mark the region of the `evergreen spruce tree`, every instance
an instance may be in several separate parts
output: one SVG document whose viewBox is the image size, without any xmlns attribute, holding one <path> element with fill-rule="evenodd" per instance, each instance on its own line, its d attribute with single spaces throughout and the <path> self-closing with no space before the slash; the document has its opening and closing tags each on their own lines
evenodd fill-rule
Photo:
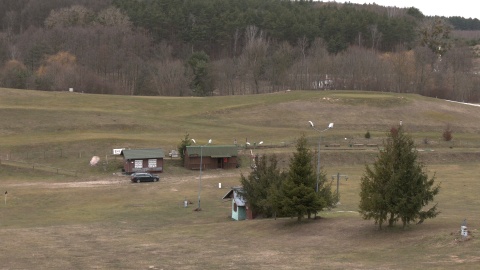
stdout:
<svg viewBox="0 0 480 270">
<path fill-rule="evenodd" d="M 190 83 L 193 93 L 198 96 L 210 96 L 213 91 L 213 79 L 211 75 L 210 66 L 210 60 L 208 55 L 203 51 L 199 52 L 195 52 L 189 57 L 188 62 L 190 69 L 192 73 L 192 80 Z"/>
<path fill-rule="evenodd" d="M 373 219 L 380 229 L 387 220 L 389 226 L 393 226 L 400 219 L 404 227 L 418 219 L 420 224 L 425 219 L 434 217 L 439 213 L 435 205 L 427 210 L 423 208 L 429 204 L 439 192 L 439 186 L 434 184 L 434 177 L 429 179 L 427 174 L 424 171 L 424 165 L 417 161 L 417 152 L 414 146 L 413 140 L 405 134 L 401 126 L 398 128 L 392 128 L 386 142 L 385 149 L 380 152 L 372 168 L 367 165 L 365 173 L 361 179 L 360 206 L 359 204 L 360 212 L 364 219 Z"/>
<path fill-rule="evenodd" d="M 181 158 L 181 162 L 182 166 L 184 164 L 185 156 L 186 147 L 191 145 L 191 140 L 188 133 L 186 133 L 184 138 L 177 147 L 179 153 Z"/>
<path fill-rule="evenodd" d="M 310 150 L 306 147 L 307 141 L 304 135 L 297 141 L 296 151 L 291 159 L 287 178 L 282 185 L 280 198 L 282 213 L 292 217 L 296 216 L 299 222 L 306 214 L 310 218 L 311 214 L 323 210 L 325 207 L 333 206 L 332 195 L 330 185 L 326 185 L 325 175 L 323 173 L 321 186 L 318 193 L 316 191 L 316 175 L 312 164 L 313 156 Z"/>
<path fill-rule="evenodd" d="M 265 154 L 259 158 L 254 170 L 246 178 L 242 173 L 241 178 L 241 182 L 243 189 L 242 195 L 247 201 L 253 212 L 260 215 L 264 215 L 266 217 L 276 216 L 278 212 L 277 201 L 278 200 L 277 196 L 280 185 L 285 176 L 284 175 L 277 166 L 278 162 L 276 155 L 273 155 L 268 158 Z"/>
</svg>

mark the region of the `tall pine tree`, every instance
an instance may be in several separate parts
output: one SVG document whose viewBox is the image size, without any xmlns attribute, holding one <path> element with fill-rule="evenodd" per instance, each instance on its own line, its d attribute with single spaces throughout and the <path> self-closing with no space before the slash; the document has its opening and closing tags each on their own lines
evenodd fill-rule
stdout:
<svg viewBox="0 0 480 270">
<path fill-rule="evenodd" d="M 323 173 L 319 185 L 319 193 L 316 192 L 316 176 L 313 164 L 313 156 L 311 152 L 307 147 L 307 141 L 304 134 L 297 142 L 296 151 L 290 161 L 290 165 L 287 179 L 283 182 L 281 190 L 281 205 L 282 213 L 292 217 L 296 216 L 299 222 L 306 214 L 310 218 L 311 214 L 316 213 L 326 208 L 334 205 L 333 198 L 330 185 L 326 183 L 326 177 Z"/>
<path fill-rule="evenodd" d="M 276 216 L 278 212 L 277 194 L 282 181 L 285 177 L 285 175 L 277 166 L 278 162 L 277 158 L 274 154 L 268 158 L 266 155 L 262 155 L 258 160 L 254 170 L 246 178 L 242 173 L 241 178 L 241 182 L 243 189 L 242 195 L 247 201 L 253 212 L 258 215 L 262 215 L 266 217 Z"/>
<path fill-rule="evenodd" d="M 404 227 L 412 222 L 419 220 L 419 224 L 425 219 L 434 217 L 439 213 L 435 205 L 427 210 L 423 208 L 429 204 L 439 192 L 439 186 L 434 184 L 434 177 L 429 179 L 428 175 L 424 172 L 424 165 L 417 161 L 418 155 L 413 142 L 412 138 L 406 135 L 401 126 L 397 128 L 392 128 L 386 143 L 385 149 L 380 152 L 372 168 L 367 165 L 366 170 L 361 180 L 360 205 L 359 204 L 360 212 L 364 219 L 374 219 L 376 224 L 381 228 L 384 222 L 388 221 L 388 225 L 392 226 L 400 219 Z"/>
</svg>

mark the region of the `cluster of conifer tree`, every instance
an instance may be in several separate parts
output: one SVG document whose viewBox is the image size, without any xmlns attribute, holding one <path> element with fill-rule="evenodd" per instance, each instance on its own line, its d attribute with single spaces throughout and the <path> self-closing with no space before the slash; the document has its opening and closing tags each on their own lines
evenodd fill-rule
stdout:
<svg viewBox="0 0 480 270">
<path fill-rule="evenodd" d="M 364 219 L 373 219 L 380 229 L 385 222 L 391 227 L 400 221 L 404 227 L 412 223 L 422 224 L 425 219 L 436 217 L 439 213 L 436 204 L 430 206 L 441 187 L 435 184 L 435 177 L 429 178 L 422 163 L 418 161 L 413 139 L 399 126 L 391 129 L 385 142 L 385 148 L 380 151 L 374 164 L 366 165 L 364 174 L 360 180 L 361 189 L 360 194 L 359 211 Z M 246 200 L 251 210 L 257 215 L 265 217 L 296 217 L 299 222 L 305 215 L 309 218 L 323 210 L 333 208 L 340 199 L 333 194 L 331 184 L 327 180 L 325 170 L 317 170 L 318 174 L 314 171 L 315 160 L 311 151 L 307 147 L 306 139 L 303 135 L 297 142 L 296 151 L 290 159 L 288 170 L 281 170 L 275 155 L 268 156 L 264 155 L 252 166 L 252 170 L 248 176 L 241 175 L 241 182 L 243 189 L 242 195 Z"/>
<path fill-rule="evenodd" d="M 314 159 L 311 151 L 307 146 L 307 141 L 304 135 L 297 140 L 296 151 L 290 160 L 289 167 L 285 172 L 278 167 L 278 161 L 275 155 L 268 157 L 264 155 L 259 158 L 257 162 L 252 166 L 253 170 L 248 176 L 241 175 L 241 182 L 243 189 L 242 197 L 243 195 L 248 202 L 249 206 L 255 214 L 265 217 L 296 217 L 298 221 L 302 220 L 305 215 L 309 218 L 323 210 L 334 207 L 338 199 L 332 192 L 331 185 L 327 180 L 324 172 L 320 172 L 317 179 L 314 164 Z"/>
</svg>

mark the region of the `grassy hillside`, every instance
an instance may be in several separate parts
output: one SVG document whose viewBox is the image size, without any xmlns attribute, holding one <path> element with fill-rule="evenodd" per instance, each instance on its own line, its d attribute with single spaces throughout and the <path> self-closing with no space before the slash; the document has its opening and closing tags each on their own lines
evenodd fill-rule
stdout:
<svg viewBox="0 0 480 270">
<path fill-rule="evenodd" d="M 64 92 L 47 92 L 5 89 L 0 89 L 0 133 L 2 137 L 0 147 L 5 148 L 26 146 L 49 145 L 93 141 L 112 145 L 129 144 L 125 146 L 157 146 L 169 148 L 177 144 L 186 132 L 198 140 L 213 138 L 217 144 L 233 143 L 235 137 L 242 143 L 246 137 L 250 140 L 263 140 L 268 144 L 277 144 L 281 142 L 290 142 L 304 132 L 311 137 L 317 137 L 309 128 L 307 121 L 311 120 L 321 127 L 326 126 L 330 122 L 335 122 L 335 128 L 324 134 L 327 139 L 337 139 L 345 137 L 357 139 L 362 137 L 367 130 L 381 137 L 392 126 L 402 120 L 408 131 L 417 137 L 427 137 L 437 141 L 448 123 L 452 126 L 455 138 L 459 137 L 468 142 L 471 135 L 480 133 L 478 108 L 415 95 L 382 93 L 327 91 L 322 92 L 304 91 L 294 91 L 271 94 L 201 98 L 192 97 L 180 98 L 116 96 L 108 95 L 92 95 Z"/>
<path fill-rule="evenodd" d="M 450 152 L 460 151 L 464 152 L 480 147 L 480 119 L 479 108 L 416 95 L 367 92 L 321 91 L 293 91 L 270 94 L 200 98 L 194 97 L 175 98 L 167 97 L 139 97 L 104 95 L 93 95 L 65 92 L 47 92 L 7 89 L 0 89 L 0 157 L 6 158 L 7 154 L 22 160 L 44 159 L 36 162 L 47 164 L 63 162 L 55 159 L 50 161 L 46 158 L 70 156 L 87 159 L 93 155 L 105 156 L 110 154 L 112 148 L 160 147 L 168 151 L 174 149 L 186 133 L 200 142 L 212 138 L 215 144 L 232 144 L 235 139 L 242 145 L 247 141 L 253 142 L 263 141 L 269 151 L 286 152 L 281 146 L 290 146 L 303 132 L 309 137 L 312 145 L 316 144 L 320 134 L 309 128 L 308 121 L 312 121 L 320 128 L 326 127 L 331 122 L 335 123 L 335 128 L 322 134 L 322 145 L 335 144 L 345 147 L 357 143 L 381 144 L 386 132 L 402 120 L 405 128 L 415 139 L 420 147 L 444 149 L 451 147 Z M 453 142 L 443 142 L 442 135 L 448 124 L 452 127 Z M 74 170 L 82 170 L 76 162 L 67 162 L 61 166 Z M 367 130 L 373 136 L 369 141 L 363 137 Z"/>
<path fill-rule="evenodd" d="M 0 205 L 0 261 L 5 269 L 349 269 L 474 269 L 480 263 L 478 235 L 480 202 L 478 198 L 479 183 L 480 108 L 413 95 L 332 91 L 320 92 L 295 91 L 265 95 L 197 98 L 132 97 L 0 89 L 0 191 L 8 191 Z M 231 187 L 239 184 L 240 174 L 248 174 L 251 170 L 247 166 L 232 170 L 204 170 L 201 185 L 198 172 L 183 169 L 176 160 L 166 159 L 166 170 L 158 183 L 132 184 L 126 176 L 115 174 L 121 161 L 109 155 L 114 147 L 161 147 L 166 150 L 175 148 L 186 132 L 199 141 L 212 138 L 215 144 L 231 144 L 235 137 L 240 144 L 262 140 L 266 143 L 255 151 L 259 153 L 275 153 L 281 156 L 281 166 L 287 166 L 295 139 L 303 133 L 309 137 L 312 148 L 316 147 L 320 135 L 308 126 L 309 119 L 321 127 L 333 121 L 335 128 L 322 133 L 322 164 L 328 176 L 338 173 L 349 175 L 339 183 L 340 206 L 320 214 L 322 218 L 298 223 L 293 219 L 260 219 L 233 223 L 230 218 L 230 202 L 221 199 Z M 378 150 L 374 147 L 350 147 L 349 144 L 381 143 L 390 127 L 399 124 L 399 119 L 415 139 L 429 175 L 435 175 L 442 188 L 436 200 L 441 214 L 436 218 L 403 230 L 397 227 L 378 232 L 372 221 L 364 221 L 358 214 L 360 179 L 364 171 L 364 164 L 373 161 Z M 87 165 L 92 154 L 111 159 L 107 165 L 95 167 Z M 38 171 L 40 164 L 80 172 L 75 176 L 57 173 L 44 167 Z M 448 123 L 452 126 L 454 141 L 442 142 L 441 135 Z M 459 235 L 460 225 L 466 218 L 471 237 L 464 241 Z M 200 194 L 203 211 L 193 212 Z M 182 202 L 186 199 L 194 203 L 185 209 Z M 373 135 L 369 141 L 363 137 L 367 130 Z M 21 161 L 26 163 L 9 163 L 6 157 Z M 340 147 L 324 147 L 336 143 Z"/>
</svg>

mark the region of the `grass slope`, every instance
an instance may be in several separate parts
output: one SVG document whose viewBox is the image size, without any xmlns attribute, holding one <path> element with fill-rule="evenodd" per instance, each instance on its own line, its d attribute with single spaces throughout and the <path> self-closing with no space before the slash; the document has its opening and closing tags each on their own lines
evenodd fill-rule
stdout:
<svg viewBox="0 0 480 270">
<path fill-rule="evenodd" d="M 298 91 L 252 96 L 197 98 L 131 97 L 0 89 L 0 181 L 0 187 L 9 193 L 0 204 L 0 261 L 5 269 L 319 269 L 474 269 L 480 261 L 478 235 L 480 207 L 478 174 L 480 121 L 479 108 L 413 95 L 333 91 L 318 92 Z M 183 170 L 176 160 L 167 159 L 166 170 L 159 183 L 132 184 L 126 176 L 116 175 L 120 161 L 108 155 L 113 147 L 160 147 L 173 150 L 187 132 L 197 140 L 212 138 L 216 144 L 231 144 L 235 137 L 241 145 L 248 141 L 265 141 L 266 147 L 256 149 L 256 153 L 279 154 L 282 158 L 282 165 L 287 166 L 293 140 L 305 132 L 314 148 L 320 135 L 307 126 L 310 119 L 320 127 L 335 121 L 335 127 L 322 135 L 322 163 L 328 175 L 348 174 L 348 180 L 342 179 L 339 186 L 341 204 L 335 209 L 321 213 L 322 219 L 297 223 L 294 219 L 258 220 L 236 222 L 230 221 L 230 202 L 220 200 L 231 186 L 238 185 L 240 174 L 249 174 L 248 166 L 233 170 L 204 171 L 200 192 L 198 171 Z M 375 160 L 377 148 L 349 148 L 350 143 L 381 143 L 386 131 L 400 120 L 418 143 L 422 160 L 426 162 L 429 176 L 435 174 L 442 188 L 437 200 L 441 214 L 436 218 L 403 230 L 398 227 L 378 232 L 372 221 L 364 221 L 358 216 L 359 184 L 365 165 Z M 5 157 L 28 162 L 38 162 L 82 172 L 75 177 L 8 163 Z M 90 167 L 88 161 L 92 154 L 110 158 L 108 166 Z M 460 224 L 466 217 L 472 238 L 463 242 L 459 234 Z M 452 124 L 454 142 L 441 142 L 441 135 L 447 124 Z M 200 194 L 203 211 L 193 212 Z M 363 136 L 368 129 L 373 138 L 367 141 Z M 192 202 L 187 209 L 181 205 L 184 199 Z M 323 144 L 338 143 L 340 147 L 325 147 Z"/>
<path fill-rule="evenodd" d="M 81 141 L 110 140 L 132 144 L 154 145 L 167 148 L 177 144 L 186 132 L 198 139 L 213 138 L 217 144 L 232 143 L 235 137 L 242 142 L 245 137 L 251 140 L 263 140 L 267 143 L 276 144 L 286 141 L 291 142 L 303 132 L 313 137 L 317 137 L 308 127 L 307 121 L 312 120 L 320 127 L 325 126 L 330 122 L 335 122 L 335 128 L 324 135 L 329 138 L 359 138 L 368 130 L 374 135 L 383 135 L 392 126 L 402 120 L 409 132 L 422 136 L 439 139 L 447 124 L 451 124 L 455 135 L 467 137 L 471 134 L 480 132 L 478 108 L 409 94 L 371 93 L 332 91 L 317 92 L 309 91 L 294 91 L 273 94 L 201 98 L 193 97 L 177 98 L 92 95 L 64 92 L 46 92 L 5 89 L 0 89 L 0 133 L 2 137 L 0 147 L 32 146 Z"/>
</svg>

